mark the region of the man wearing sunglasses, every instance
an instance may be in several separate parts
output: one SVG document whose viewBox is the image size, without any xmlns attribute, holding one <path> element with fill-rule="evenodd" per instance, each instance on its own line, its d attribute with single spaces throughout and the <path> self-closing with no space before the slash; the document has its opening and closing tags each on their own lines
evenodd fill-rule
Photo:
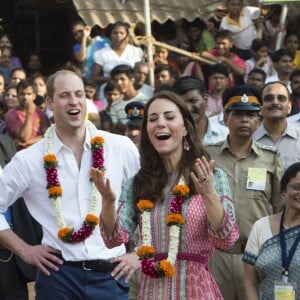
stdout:
<svg viewBox="0 0 300 300">
<path fill-rule="evenodd" d="M 291 104 L 289 92 L 286 85 L 283 83 L 278 81 L 276 82 L 270 82 L 265 85 L 262 90 L 262 95 L 263 103 L 261 111 L 263 119 L 262 123 L 253 135 L 253 139 L 265 145 L 274 146 L 280 152 L 283 162 L 285 168 L 294 163 L 300 161 L 300 128 L 294 126 L 287 122 L 287 117 L 291 111 Z"/>
</svg>

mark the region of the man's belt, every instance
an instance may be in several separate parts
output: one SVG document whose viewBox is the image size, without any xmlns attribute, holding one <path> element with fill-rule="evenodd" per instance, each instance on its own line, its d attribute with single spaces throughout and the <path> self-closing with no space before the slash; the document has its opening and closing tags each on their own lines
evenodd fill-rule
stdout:
<svg viewBox="0 0 300 300">
<path fill-rule="evenodd" d="M 117 266 L 119 262 L 115 262 L 113 263 L 108 260 L 104 260 L 98 259 L 100 260 L 96 260 L 76 261 L 64 261 L 63 265 L 70 266 L 80 268 L 84 270 L 92 271 L 101 272 L 105 273 L 112 272 L 115 267 Z"/>
</svg>

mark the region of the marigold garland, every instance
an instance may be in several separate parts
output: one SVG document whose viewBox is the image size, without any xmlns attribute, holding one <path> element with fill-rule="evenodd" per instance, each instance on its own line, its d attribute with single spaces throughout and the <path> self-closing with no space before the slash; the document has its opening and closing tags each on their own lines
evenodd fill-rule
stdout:
<svg viewBox="0 0 300 300">
<path fill-rule="evenodd" d="M 151 200 L 145 199 L 138 200 L 137 207 L 141 213 L 142 221 L 142 246 L 138 249 L 137 254 L 142 262 L 142 272 L 147 275 L 154 278 L 163 277 L 172 277 L 175 273 L 174 265 L 177 258 L 179 239 L 180 231 L 180 227 L 184 222 L 184 218 L 182 215 L 182 205 L 189 194 L 190 190 L 188 186 L 183 184 L 179 184 L 174 187 L 169 212 L 166 217 L 166 223 L 170 228 L 169 250 L 167 259 L 155 262 L 154 258 L 156 250 L 155 247 L 151 245 L 151 229 L 150 214 L 154 204 Z"/>
<path fill-rule="evenodd" d="M 74 228 L 67 226 L 62 215 L 61 198 L 63 191 L 58 176 L 58 162 L 56 157 L 53 153 L 53 140 L 55 128 L 54 124 L 45 132 L 46 146 L 46 153 L 44 157 L 44 166 L 47 177 L 47 189 L 49 198 L 51 199 L 55 209 L 55 214 L 57 222 L 60 228 L 58 232 L 58 238 L 67 243 L 77 243 L 83 241 L 90 236 L 95 228 L 99 223 L 99 219 L 96 214 L 98 206 L 98 193 L 94 184 L 93 185 L 90 208 L 91 212 L 87 214 L 82 226 L 78 231 L 74 231 Z M 103 175 L 105 173 L 104 162 L 104 154 L 103 147 L 104 141 L 103 137 L 95 136 L 97 133 L 96 127 L 86 120 L 86 126 L 90 134 L 93 138 L 91 139 L 92 161 L 92 166 L 102 171 Z"/>
<path fill-rule="evenodd" d="M 162 273 L 163 277 L 170 277 L 174 276 L 175 272 L 174 265 L 173 267 L 172 263 L 165 259 L 159 262 L 158 271 L 160 273 Z"/>
<path fill-rule="evenodd" d="M 146 211 L 150 211 L 153 207 L 153 202 L 149 200 L 145 199 L 141 199 L 137 204 L 138 209 L 142 212 Z"/>
<path fill-rule="evenodd" d="M 166 216 L 166 224 L 169 226 L 176 225 L 180 225 L 184 224 L 184 219 L 182 215 L 178 213 L 171 213 Z"/>
</svg>

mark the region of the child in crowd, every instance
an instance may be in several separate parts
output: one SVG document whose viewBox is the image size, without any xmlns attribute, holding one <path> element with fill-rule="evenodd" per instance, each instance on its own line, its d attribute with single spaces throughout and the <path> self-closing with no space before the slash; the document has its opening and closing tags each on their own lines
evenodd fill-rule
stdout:
<svg viewBox="0 0 300 300">
<path fill-rule="evenodd" d="M 17 86 L 18 84 L 21 80 L 25 80 L 27 77 L 27 75 L 25 69 L 21 68 L 16 68 L 12 70 L 10 75 L 9 86 Z"/>
<path fill-rule="evenodd" d="M 105 106 L 103 102 L 97 99 L 96 95 L 97 93 L 97 86 L 95 82 L 90 79 L 84 79 L 84 85 L 86 98 L 92 101 L 93 103 L 99 111 L 103 110 Z"/>
<path fill-rule="evenodd" d="M 223 64 L 215 64 L 209 68 L 209 78 L 208 76 L 210 90 L 209 88 L 209 90 L 206 108 L 206 115 L 209 117 L 219 114 L 223 111 L 222 98 L 223 93 L 229 82 L 229 72 L 227 67 Z"/>
<path fill-rule="evenodd" d="M 119 65 L 114 68 L 111 72 L 111 77 L 114 82 L 119 90 L 122 94 L 122 98 L 112 103 L 110 112 L 111 116 L 116 132 L 121 133 L 119 134 L 124 134 L 125 130 L 125 125 L 127 121 L 127 116 L 125 111 L 125 107 L 127 103 L 135 101 L 139 101 L 140 102 L 145 103 L 149 100 L 142 94 L 137 92 L 134 86 L 134 71 L 132 67 L 128 65 L 122 64 L 124 65 Z"/>
<path fill-rule="evenodd" d="M 105 109 L 99 112 L 101 124 L 101 129 L 107 131 L 111 132 L 113 130 L 113 126 L 112 119 L 110 115 L 111 104 L 120 99 L 121 99 L 122 95 L 121 93 L 114 82 L 110 81 L 105 85 L 104 89 L 104 93 L 105 97 L 107 100 L 107 105 Z"/>
<path fill-rule="evenodd" d="M 294 53 L 295 57 L 293 61 L 293 66 L 296 70 L 296 68 L 300 68 L 300 52 L 299 47 L 300 43 L 298 34 L 297 34 L 294 32 L 289 32 L 285 35 L 284 42 L 284 48 L 291 50 Z"/>
<path fill-rule="evenodd" d="M 200 65 L 197 61 L 195 61 L 191 58 L 183 54 L 177 53 L 176 58 L 177 68 L 180 77 L 187 76 L 192 76 L 197 77 L 202 80 L 204 80 L 204 77 L 201 66 Z M 189 49 L 184 49 L 187 50 Z"/>
<path fill-rule="evenodd" d="M 228 67 L 230 75 L 230 81 L 229 85 L 232 86 L 239 83 L 239 82 L 243 82 L 243 76 L 245 72 L 245 64 L 244 60 L 239 57 L 239 56 L 232 52 L 233 44 L 233 40 L 232 33 L 228 30 L 220 30 L 216 35 L 216 47 L 208 51 L 205 51 L 201 53 L 202 56 L 216 63 L 222 63 Z"/>
<path fill-rule="evenodd" d="M 252 57 L 245 62 L 245 70 L 244 81 L 247 82 L 249 72 L 253 69 L 256 68 L 263 69 L 267 76 L 272 76 L 276 74 L 271 58 L 268 54 L 268 46 L 266 41 L 262 39 L 253 39 L 251 47 Z"/>
<path fill-rule="evenodd" d="M 3 98 L 3 100 L 5 103 L 8 109 L 10 109 L 18 106 L 19 105 L 17 93 L 17 89 L 16 86 L 8 86 L 5 91 Z"/>
<path fill-rule="evenodd" d="M 156 66 L 161 64 L 165 64 L 169 65 L 174 68 L 176 69 L 177 67 L 176 62 L 173 61 L 168 59 L 169 57 L 169 51 L 167 48 L 159 46 L 156 46 L 155 48 L 154 61 Z"/>
</svg>

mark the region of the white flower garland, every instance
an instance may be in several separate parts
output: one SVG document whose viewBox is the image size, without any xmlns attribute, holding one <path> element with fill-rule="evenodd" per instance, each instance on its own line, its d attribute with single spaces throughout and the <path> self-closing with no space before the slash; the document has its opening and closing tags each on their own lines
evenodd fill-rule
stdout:
<svg viewBox="0 0 300 300">
<path fill-rule="evenodd" d="M 62 211 L 61 201 L 61 197 L 56 197 L 58 198 L 53 198 L 52 201 L 55 211 L 55 216 L 58 224 L 60 228 L 64 228 L 68 226 L 67 225 L 64 219 Z M 45 154 L 53 154 L 53 142 L 55 130 L 55 124 L 52 124 L 47 130 L 44 136 L 45 137 L 46 149 Z M 90 213 L 95 215 L 97 214 L 97 210 L 99 206 L 99 193 L 94 183 L 92 183 L 93 187 L 92 186 L 92 191 L 90 205 Z M 85 123 L 86 127 L 89 132 L 90 136 L 93 137 L 97 136 L 97 130 L 96 128 L 90 121 L 86 120 Z"/>
</svg>

